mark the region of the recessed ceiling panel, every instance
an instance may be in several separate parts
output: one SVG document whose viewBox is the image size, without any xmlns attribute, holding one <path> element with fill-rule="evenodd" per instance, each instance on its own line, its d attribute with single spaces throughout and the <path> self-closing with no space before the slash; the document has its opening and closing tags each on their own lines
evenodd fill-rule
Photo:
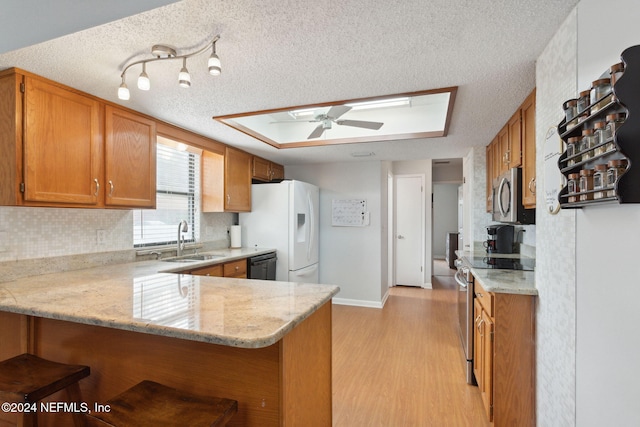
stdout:
<svg viewBox="0 0 640 427">
<path fill-rule="evenodd" d="M 277 148 L 289 148 L 339 144 L 436 137 L 442 137 L 447 135 L 455 98 L 457 87 L 447 88 L 361 99 L 338 101 L 331 103 L 316 104 L 214 117 L 214 119 Z"/>
</svg>

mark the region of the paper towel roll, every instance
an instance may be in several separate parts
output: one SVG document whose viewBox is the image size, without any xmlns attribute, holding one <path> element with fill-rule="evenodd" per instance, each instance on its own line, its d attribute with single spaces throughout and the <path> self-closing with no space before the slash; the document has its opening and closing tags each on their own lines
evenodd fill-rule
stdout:
<svg viewBox="0 0 640 427">
<path fill-rule="evenodd" d="M 231 248 L 240 248 L 241 246 L 241 226 L 237 225 L 232 225 L 231 228 L 230 232 L 231 244 Z"/>
</svg>

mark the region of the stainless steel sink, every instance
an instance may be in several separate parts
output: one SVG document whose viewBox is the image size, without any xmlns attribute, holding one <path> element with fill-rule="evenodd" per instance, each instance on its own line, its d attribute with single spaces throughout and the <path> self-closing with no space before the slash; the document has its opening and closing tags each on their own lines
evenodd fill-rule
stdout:
<svg viewBox="0 0 640 427">
<path fill-rule="evenodd" d="M 191 254 L 193 255 L 188 255 L 177 257 L 162 259 L 160 261 L 171 262 L 187 262 L 200 261 L 217 259 L 223 257 L 220 255 L 208 254 Z"/>
</svg>

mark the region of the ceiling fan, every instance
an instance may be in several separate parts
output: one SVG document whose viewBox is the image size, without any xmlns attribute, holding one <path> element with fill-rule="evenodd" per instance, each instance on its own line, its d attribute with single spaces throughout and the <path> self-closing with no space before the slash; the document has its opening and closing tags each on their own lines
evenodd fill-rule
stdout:
<svg viewBox="0 0 640 427">
<path fill-rule="evenodd" d="M 378 130 L 382 127 L 384 123 L 379 122 L 356 120 L 339 120 L 340 117 L 352 109 L 352 107 L 344 105 L 334 105 L 326 113 L 317 115 L 312 120 L 306 120 L 308 122 L 318 122 L 320 123 L 306 139 L 312 139 L 320 137 L 326 129 L 331 129 L 333 123 L 339 125 Z M 300 122 L 305 120 L 292 120 L 290 122 Z"/>
</svg>

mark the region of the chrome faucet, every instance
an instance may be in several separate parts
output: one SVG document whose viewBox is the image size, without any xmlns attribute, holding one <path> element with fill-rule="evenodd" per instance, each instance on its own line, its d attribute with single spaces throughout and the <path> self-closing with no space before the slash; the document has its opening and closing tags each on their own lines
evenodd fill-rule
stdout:
<svg viewBox="0 0 640 427">
<path fill-rule="evenodd" d="M 188 230 L 188 224 L 186 220 L 182 220 L 179 224 L 178 228 L 177 249 L 177 256 L 181 256 L 185 245 L 184 240 L 182 237 L 182 233 L 187 232 Z"/>
</svg>

